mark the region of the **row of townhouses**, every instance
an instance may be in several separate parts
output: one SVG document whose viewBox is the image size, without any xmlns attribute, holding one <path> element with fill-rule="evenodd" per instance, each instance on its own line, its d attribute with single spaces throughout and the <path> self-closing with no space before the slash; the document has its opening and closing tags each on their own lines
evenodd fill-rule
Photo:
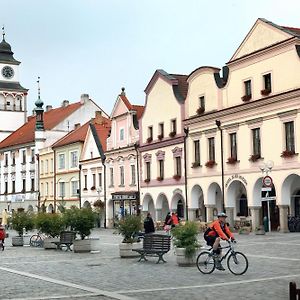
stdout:
<svg viewBox="0 0 300 300">
<path fill-rule="evenodd" d="M 272 230 L 287 231 L 287 215 L 300 216 L 300 166 L 298 152 L 300 148 L 299 134 L 300 130 L 300 29 L 278 25 L 264 19 L 258 19 L 222 70 L 216 67 L 202 66 L 188 74 L 170 74 L 163 70 L 156 70 L 145 90 L 146 98 L 144 106 L 134 105 L 129 101 L 123 88 L 116 100 L 112 111 L 109 116 L 86 94 L 82 95 L 80 101 L 74 103 L 64 100 L 60 108 L 44 107 L 39 95 L 33 116 L 27 117 L 27 90 L 20 85 L 18 77 L 19 62 L 15 60 L 9 44 L 3 39 L 0 45 L 0 67 L 2 71 L 0 83 L 0 202 L 1 208 L 33 210 L 43 207 L 49 212 L 55 211 L 61 206 L 91 206 L 97 200 L 102 200 L 105 206 L 104 226 L 112 227 L 115 220 L 125 215 L 149 211 L 157 222 L 163 221 L 168 211 L 176 211 L 181 219 L 212 221 L 220 211 L 226 211 L 230 225 L 246 221 L 254 229 L 262 223 L 263 217 L 268 216 Z"/>
</svg>

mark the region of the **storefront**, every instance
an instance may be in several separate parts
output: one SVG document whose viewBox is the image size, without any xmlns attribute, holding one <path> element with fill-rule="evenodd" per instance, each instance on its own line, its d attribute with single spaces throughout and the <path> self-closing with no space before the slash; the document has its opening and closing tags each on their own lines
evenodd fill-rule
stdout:
<svg viewBox="0 0 300 300">
<path fill-rule="evenodd" d="M 113 203 L 113 212 L 114 220 L 118 220 L 126 216 L 127 215 L 137 215 L 139 212 L 139 194 L 136 190 L 136 192 L 116 192 L 111 194 Z"/>
</svg>

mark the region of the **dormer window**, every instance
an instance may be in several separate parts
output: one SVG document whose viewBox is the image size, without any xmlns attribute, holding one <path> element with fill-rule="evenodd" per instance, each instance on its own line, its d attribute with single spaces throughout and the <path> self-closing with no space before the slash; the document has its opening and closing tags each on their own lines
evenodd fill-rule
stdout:
<svg viewBox="0 0 300 300">
<path fill-rule="evenodd" d="M 199 99 L 199 106 L 197 110 L 197 114 L 199 114 L 199 115 L 205 112 L 205 98 L 204 96 L 200 96 Z"/>
<path fill-rule="evenodd" d="M 271 77 L 271 73 L 270 73 L 263 75 L 263 81 L 264 87 L 262 91 L 261 89 L 261 94 L 265 96 L 270 94 L 272 90 Z"/>
</svg>

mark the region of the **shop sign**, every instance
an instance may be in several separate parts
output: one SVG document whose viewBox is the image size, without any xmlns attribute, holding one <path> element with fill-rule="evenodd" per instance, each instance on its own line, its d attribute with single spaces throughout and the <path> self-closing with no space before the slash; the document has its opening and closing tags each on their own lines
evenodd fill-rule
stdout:
<svg viewBox="0 0 300 300">
<path fill-rule="evenodd" d="M 130 195 L 124 194 L 113 194 L 112 196 L 112 200 L 135 200 L 137 199 L 136 194 L 128 194 Z"/>
<path fill-rule="evenodd" d="M 245 184 L 246 186 L 247 184 L 247 180 L 242 175 L 238 174 L 233 174 L 232 176 L 227 179 L 225 186 L 227 188 L 230 183 L 234 180 L 239 180 Z"/>
</svg>

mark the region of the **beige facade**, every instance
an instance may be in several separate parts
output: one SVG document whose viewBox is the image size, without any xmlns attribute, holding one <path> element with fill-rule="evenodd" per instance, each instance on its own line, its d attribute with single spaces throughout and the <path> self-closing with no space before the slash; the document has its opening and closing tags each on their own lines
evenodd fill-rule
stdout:
<svg viewBox="0 0 300 300">
<path fill-rule="evenodd" d="M 54 209 L 54 178 L 55 180 L 54 171 L 54 153 L 51 147 L 46 147 L 48 148 L 41 149 L 39 155 L 40 176 L 39 177 L 40 199 L 41 206 L 48 212 L 52 212 Z"/>
<path fill-rule="evenodd" d="M 287 214 L 300 215 L 300 166 L 298 154 L 300 143 L 299 139 L 300 121 L 299 111 L 300 107 L 300 65 L 299 50 L 300 40 L 296 33 L 285 27 L 281 27 L 260 18 L 255 24 L 227 65 L 221 78 L 215 68 L 199 68 L 188 77 L 189 89 L 186 101 L 186 117 L 185 126 L 189 127 L 188 150 L 187 156 L 188 164 L 188 195 L 191 218 L 195 218 L 195 211 L 202 220 L 210 221 L 225 207 L 230 223 L 238 225 L 240 221 L 249 221 L 254 229 L 261 225 L 264 216 L 269 217 L 272 229 L 287 231 Z M 262 191 L 262 178 L 266 175 L 271 176 L 274 184 L 271 191 Z M 200 96 L 205 97 L 205 112 L 200 114 L 195 113 L 200 104 Z M 223 154 L 224 184 L 222 189 L 222 169 L 221 154 Z M 224 204 L 221 196 L 224 188 Z M 200 166 L 193 165 L 198 159 Z M 223 137 L 223 145 L 221 145 L 221 133 Z M 221 126 L 216 125 L 217 119 Z"/>
<path fill-rule="evenodd" d="M 154 220 L 163 222 L 168 212 L 172 211 L 177 212 L 180 218 L 186 218 L 185 205 L 185 194 L 184 141 L 184 132 L 182 124 L 184 113 L 184 102 L 187 88 L 185 75 L 175 75 L 169 74 L 162 70 L 157 70 L 154 74 L 146 89 L 146 103 L 145 110 L 140 122 L 140 169 L 141 171 L 140 182 L 141 201 L 143 213 L 150 212 Z"/>
</svg>

